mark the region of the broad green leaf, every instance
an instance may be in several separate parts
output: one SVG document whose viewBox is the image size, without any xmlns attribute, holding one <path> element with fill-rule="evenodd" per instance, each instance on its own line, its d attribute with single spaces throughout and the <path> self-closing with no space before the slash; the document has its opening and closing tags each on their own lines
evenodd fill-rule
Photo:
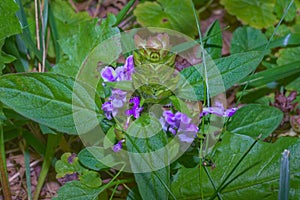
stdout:
<svg viewBox="0 0 300 200">
<path fill-rule="evenodd" d="M 274 10 L 276 14 L 278 19 L 280 19 L 283 15 L 289 4 L 290 4 L 291 0 L 276 0 L 276 4 L 275 5 Z M 295 4 L 294 1 L 287 13 L 284 19 L 287 22 L 291 22 L 296 16 L 297 9 Z"/>
<path fill-rule="evenodd" d="M 136 16 L 138 23 L 145 27 L 156 27 L 167 28 L 171 29 L 176 30 L 192 37 L 196 35 L 197 31 L 195 19 L 193 13 L 192 6 L 189 0 L 175 0 L 171 1 L 167 0 L 156 0 L 158 1 L 140 3 L 134 11 L 134 15 Z M 178 15 L 178 9 L 180 9 L 180 15 Z"/>
<path fill-rule="evenodd" d="M 205 42 L 204 47 L 207 52 L 211 57 L 212 59 L 216 59 L 221 57 L 222 51 L 222 33 L 219 21 L 216 20 L 214 23 L 212 23 L 205 34 L 205 36 L 207 39 Z"/>
<path fill-rule="evenodd" d="M 79 161 L 86 167 L 93 170 L 98 171 L 109 168 L 106 165 L 99 161 L 102 160 L 106 160 L 105 163 L 111 162 L 112 163 L 116 163 L 116 161 L 113 155 L 107 154 L 104 149 L 96 147 L 87 147 L 80 151 L 80 152 L 78 155 Z M 113 166 L 113 165 L 114 164 L 110 165 Z"/>
<path fill-rule="evenodd" d="M 16 3 L 12 0 L 1 0 L 0 3 L 0 11 L 1 15 L 0 22 L 0 41 L 7 37 L 11 36 L 12 35 L 17 34 L 21 32 L 21 28 L 20 23 L 17 17 L 16 18 L 16 13 L 18 10 L 19 9 Z"/>
<path fill-rule="evenodd" d="M 277 0 L 250 0 L 252 1 L 246 0 L 221 0 L 221 5 L 222 3 L 225 7 L 225 8 L 230 14 L 234 15 L 245 24 L 248 24 L 253 27 L 258 29 L 265 28 L 272 26 L 276 23 L 277 20 L 275 15 L 273 13 L 273 9 L 275 5 L 276 1 Z"/>
<path fill-rule="evenodd" d="M 22 115 L 37 122 L 59 131 L 71 134 L 81 134 L 89 131 L 99 124 L 97 118 L 99 114 L 100 97 L 95 96 L 94 89 L 82 83 L 76 82 L 72 78 L 52 73 L 25 73 L 21 74 L 11 74 L 0 77 L 0 101 Z"/>
<path fill-rule="evenodd" d="M 208 80 L 210 96 L 214 96 L 218 94 L 223 92 L 238 82 L 252 72 L 258 65 L 261 61 L 263 57 L 264 53 L 262 52 L 253 51 L 253 52 L 242 53 L 234 54 L 230 56 L 207 62 L 206 64 L 208 71 Z M 178 84 L 178 88 L 176 95 L 182 98 L 192 100 L 203 100 L 204 91 L 203 86 L 203 78 L 202 74 L 203 68 L 203 64 L 187 68 L 180 72 L 181 76 L 181 80 Z"/>
<path fill-rule="evenodd" d="M 250 51 L 258 47 L 262 44 L 264 44 L 268 42 L 266 37 L 261 31 L 247 26 L 243 26 L 238 28 L 234 31 L 232 40 L 231 41 L 231 48 L 230 50 L 232 54 L 237 53 Z"/>
<path fill-rule="evenodd" d="M 58 192 L 57 197 L 54 197 L 53 200 L 67 200 L 65 199 L 72 200 L 98 200 L 98 196 L 101 192 L 102 190 L 101 186 L 100 188 L 91 188 L 87 186 L 79 181 L 72 181 L 67 183 L 58 190 Z"/>
<path fill-rule="evenodd" d="M 277 64 L 279 65 L 283 65 L 298 61 L 300 61 L 300 56 L 299 58 L 300 52 L 300 46 L 296 47 L 293 47 L 280 49 L 279 51 L 279 55 L 277 60 Z"/>
<path fill-rule="evenodd" d="M 283 117 L 283 113 L 278 109 L 274 107 L 256 104 L 251 104 L 243 107 L 238 110 L 232 117 L 230 122 L 227 127 L 227 130 L 239 134 L 244 134 L 256 138 L 261 134 L 263 139 L 269 136 L 279 125 Z"/>
<path fill-rule="evenodd" d="M 169 193 L 168 193 L 170 177 L 170 172 L 167 155 L 163 152 L 156 154 L 149 154 L 152 152 L 158 150 L 162 148 L 166 145 L 167 141 L 166 134 L 161 130 L 161 126 L 159 121 L 152 117 L 146 115 L 142 115 L 142 116 L 132 123 L 127 132 L 128 134 L 126 138 L 126 144 L 128 152 L 139 153 L 137 157 L 135 154 L 129 156 L 132 171 L 136 173 L 134 175 L 137 183 L 140 194 L 143 199 L 168 199 Z M 158 170 L 157 170 L 157 165 L 166 166 Z M 150 171 L 152 168 L 152 172 L 148 172 L 140 173 L 144 171 Z"/>
<path fill-rule="evenodd" d="M 273 144 L 262 142 L 258 142 L 248 154 L 237 168 L 235 172 L 229 177 L 228 184 L 220 193 L 222 199 L 250 199 L 266 199 L 270 200 L 277 199 L 278 195 L 280 164 L 281 154 L 285 148 L 291 151 L 290 158 L 290 199 L 298 199 L 300 192 L 300 187 L 299 183 L 300 179 L 299 161 L 300 153 L 298 150 L 300 147 L 300 140 L 297 138 L 291 138 L 283 137 Z M 236 164 L 237 162 L 254 141 L 250 136 L 226 133 L 221 142 L 215 146 L 211 157 L 215 165 L 215 169 L 207 167 L 207 171 L 211 176 L 217 188 L 219 185 Z M 172 189 L 177 199 L 185 200 L 200 199 L 208 199 L 213 195 L 215 191 L 203 168 L 195 167 L 197 168 L 181 168 L 175 176 L 172 185 Z"/>
</svg>

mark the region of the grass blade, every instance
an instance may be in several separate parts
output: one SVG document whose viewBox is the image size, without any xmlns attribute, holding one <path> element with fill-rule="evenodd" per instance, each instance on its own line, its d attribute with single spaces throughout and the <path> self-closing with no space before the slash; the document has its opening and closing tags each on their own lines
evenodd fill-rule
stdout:
<svg viewBox="0 0 300 200">
<path fill-rule="evenodd" d="M 289 198 L 289 186 L 290 174 L 289 163 L 289 159 L 290 151 L 288 150 L 284 150 L 284 151 L 282 154 L 281 164 L 280 171 L 280 175 L 279 190 L 278 199 L 281 200 L 288 200 Z"/>
</svg>

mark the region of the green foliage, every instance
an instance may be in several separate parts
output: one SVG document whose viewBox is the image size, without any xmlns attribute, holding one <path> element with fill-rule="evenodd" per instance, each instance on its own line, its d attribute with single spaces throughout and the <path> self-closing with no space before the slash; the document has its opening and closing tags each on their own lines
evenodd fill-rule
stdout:
<svg viewBox="0 0 300 200">
<path fill-rule="evenodd" d="M 134 14 L 137 18 L 138 23 L 145 27 L 158 27 L 167 28 L 171 29 L 176 30 L 192 37 L 196 35 L 197 31 L 196 24 L 192 9 L 191 4 L 189 0 L 175 0 L 171 1 L 165 0 L 159 0 L 152 2 L 145 2 L 138 5 L 134 11 Z M 178 10 L 180 7 L 180 15 L 178 15 Z"/>
<path fill-rule="evenodd" d="M 91 188 L 79 181 L 72 181 L 67 183 L 62 187 L 60 188 L 58 192 L 58 196 L 53 198 L 53 200 L 64 200 L 68 199 L 77 200 L 96 200 L 98 199 L 98 195 L 100 194 L 102 190 L 99 188 Z"/>
<path fill-rule="evenodd" d="M 299 156 L 300 140 L 296 138 L 280 138 L 275 144 L 271 144 L 262 142 L 258 142 L 242 162 L 226 183 L 226 187 L 222 188 L 221 195 L 222 199 L 246 199 L 250 197 L 254 199 L 277 199 L 278 195 L 279 179 L 279 164 L 283 150 L 288 148 L 291 152 L 290 172 L 292 177 L 290 187 L 290 199 L 296 199 L 300 196 L 299 177 Z M 214 162 L 215 168 L 206 168 L 216 186 L 221 183 L 225 176 L 233 167 L 242 155 L 253 142 L 253 139 L 248 136 L 230 133 L 226 133 L 219 144 L 215 146 L 211 157 Z M 174 178 L 172 185 L 172 189 L 177 199 L 201 199 L 199 198 L 209 199 L 214 192 L 212 185 L 203 168 L 195 167 L 197 168 L 180 168 Z"/>
<path fill-rule="evenodd" d="M 248 24 L 253 27 L 258 29 L 265 28 L 272 26 L 273 26 L 273 24 L 277 22 L 276 16 L 273 13 L 273 9 L 275 5 L 275 0 L 254 0 L 250 1 L 246 0 L 221 0 L 221 2 L 225 7 L 225 8 L 230 14 L 234 15 L 245 24 Z"/>
<path fill-rule="evenodd" d="M 262 133 L 262 139 L 264 139 L 270 135 L 278 126 L 282 120 L 284 114 L 278 109 L 273 107 L 256 104 L 250 104 L 241 108 L 235 113 L 227 127 L 227 130 L 239 134 L 244 134 L 256 138 Z"/>
<path fill-rule="evenodd" d="M 140 153 L 139 156 L 130 156 L 131 169 L 135 172 L 151 171 L 152 172 L 136 173 L 134 174 L 138 187 L 140 194 L 143 199 L 168 199 L 168 194 L 170 179 L 170 169 L 168 165 L 168 161 L 167 152 L 163 152 L 154 154 L 149 153 L 160 149 L 164 147 L 167 143 L 167 139 L 165 133 L 161 131 L 161 126 L 159 122 L 152 117 L 143 115 L 133 123 L 128 129 L 128 134 L 126 138 L 126 145 L 129 152 Z M 157 171 L 157 166 L 166 166 L 158 170 Z M 157 161 L 159 164 L 157 165 Z"/>
<path fill-rule="evenodd" d="M 231 47 L 230 51 L 232 54 L 237 53 L 245 52 L 250 51 L 262 45 L 267 43 L 267 39 L 265 35 L 259 30 L 247 26 L 243 26 L 236 29 L 233 33 L 233 37 L 231 41 Z"/>
<path fill-rule="evenodd" d="M 0 3 L 0 11 L 1 15 L 0 22 L 1 26 L 0 27 L 0 41 L 12 35 L 17 34 L 21 32 L 21 27 L 18 19 L 16 15 L 17 10 L 18 12 L 18 7 L 16 3 L 12 0 L 2 0 Z"/>
<path fill-rule="evenodd" d="M 207 38 L 207 40 L 205 42 L 204 47 L 207 52 L 211 57 L 212 59 L 216 59 L 221 57 L 222 51 L 222 33 L 219 21 L 216 21 L 210 25 L 205 34 L 205 38 Z"/>
<path fill-rule="evenodd" d="M 220 93 L 224 92 L 224 90 L 229 88 L 238 82 L 252 72 L 258 65 L 261 61 L 263 56 L 263 52 L 252 51 L 252 52 L 234 54 L 227 57 L 222 58 L 212 61 L 210 61 L 206 64 L 208 69 L 208 80 L 210 87 L 210 91 L 212 97 Z M 203 89 L 203 78 L 202 74 L 203 66 L 202 64 L 197 66 L 187 68 L 180 72 L 182 76 L 179 84 L 178 95 L 183 98 L 193 100 L 201 100 L 204 98 Z M 218 84 L 223 81 L 224 87 L 222 87 Z M 186 82 L 190 84 L 188 86 Z"/>
<path fill-rule="evenodd" d="M 85 168 L 79 163 L 78 158 L 78 157 L 73 155 L 70 153 L 65 153 L 61 156 L 61 160 L 58 160 L 55 164 L 55 169 L 57 173 L 56 178 L 63 178 L 66 176 L 73 174 L 78 174 L 78 179 L 79 177 L 80 182 L 91 188 L 98 188 L 102 183 L 98 173 L 94 171 L 89 170 Z"/>
<path fill-rule="evenodd" d="M 294 47 L 282 49 L 279 50 L 279 55 L 277 60 L 277 64 L 279 65 L 283 65 L 295 62 L 300 61 L 299 54 L 300 56 L 300 46 L 296 47 Z"/>
<path fill-rule="evenodd" d="M 283 15 L 286 9 L 289 5 L 291 1 L 289 0 L 276 0 L 276 1 L 275 5 L 274 10 L 278 18 L 280 19 Z M 283 19 L 287 22 L 290 22 L 295 18 L 297 9 L 295 4 L 294 1 L 288 12 L 285 18 Z"/>
<path fill-rule="evenodd" d="M 0 99 L 3 103 L 24 116 L 59 131 L 71 134 L 77 134 L 76 126 L 79 127 L 89 125 L 85 130 L 88 131 L 94 127 L 98 122 L 97 120 L 92 123 L 93 119 L 95 116 L 95 109 L 98 109 L 94 101 L 94 97 L 88 96 L 93 93 L 93 89 L 82 83 L 75 82 L 73 78 L 51 73 L 29 73 L 25 74 L 13 74 L 2 76 L 0 78 Z M 82 121 L 74 122 L 74 118 L 77 114 L 82 116 Z M 99 104 L 100 97 L 96 98 Z"/>
<path fill-rule="evenodd" d="M 62 74 L 69 76 L 75 77 L 84 61 L 93 48 L 101 42 L 109 38 L 113 35 L 119 33 L 119 29 L 113 26 L 116 22 L 116 17 L 113 15 L 109 15 L 106 19 L 102 20 L 100 26 L 98 26 L 98 19 L 93 19 L 89 17 L 87 13 L 75 13 L 67 2 L 61 1 L 55 1 L 52 6 L 53 6 L 53 14 L 55 18 L 58 32 L 59 40 L 59 44 L 62 50 L 66 56 L 61 59 L 59 63 L 56 64 L 52 71 L 57 73 Z"/>
</svg>

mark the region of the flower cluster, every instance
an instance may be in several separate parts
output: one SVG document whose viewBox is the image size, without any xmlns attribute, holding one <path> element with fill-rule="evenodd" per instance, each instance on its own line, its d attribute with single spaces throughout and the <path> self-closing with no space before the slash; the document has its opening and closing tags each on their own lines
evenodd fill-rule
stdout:
<svg viewBox="0 0 300 200">
<path fill-rule="evenodd" d="M 174 135 L 178 134 L 180 141 L 189 143 L 193 142 L 197 132 L 198 132 L 198 128 L 195 124 L 191 123 L 192 119 L 190 118 L 185 114 L 180 112 L 176 112 L 175 115 L 172 111 L 168 110 L 163 112 L 163 116 L 160 118 L 160 122 L 162 125 L 162 127 L 165 132 L 169 131 L 170 132 Z"/>
<path fill-rule="evenodd" d="M 124 66 L 118 67 L 115 70 L 111 67 L 107 66 L 101 70 L 101 76 L 105 82 L 110 82 L 127 81 L 132 80 L 132 75 L 134 71 L 134 67 L 133 56 L 129 56 L 126 60 Z M 120 108 L 122 108 L 126 102 L 126 100 L 127 92 L 123 91 L 119 89 L 114 89 L 113 88 L 112 93 L 107 102 L 105 102 L 102 106 L 102 110 L 104 111 L 106 118 L 110 120 L 111 118 L 116 116 Z M 131 115 L 132 115 L 136 118 L 140 117 L 140 113 L 143 109 L 139 107 L 139 102 L 141 101 L 137 98 L 139 97 L 135 97 L 128 102 L 133 103 L 133 108 L 127 111 L 126 114 Z"/>
<path fill-rule="evenodd" d="M 174 113 L 170 110 L 165 110 L 160 118 L 160 122 L 164 131 L 165 132 L 169 132 L 177 136 L 181 142 L 192 143 L 194 140 L 198 131 L 198 127 L 192 121 L 192 119 L 185 114 L 178 111 Z M 119 89 L 113 89 L 110 97 L 109 97 L 107 102 L 103 103 L 102 108 L 104 112 L 107 119 L 111 119 L 117 115 L 121 108 L 123 108 L 126 103 L 130 103 L 130 109 L 126 110 L 124 114 L 128 115 L 128 121 L 132 115 L 135 119 L 139 118 L 143 109 L 140 105 L 140 97 L 133 97 L 128 102 L 127 97 L 127 92 Z M 129 56 L 126 60 L 124 66 L 118 67 L 115 69 L 111 67 L 107 66 L 101 70 L 101 76 L 105 82 L 111 82 L 128 81 L 132 80 L 132 75 L 135 71 L 134 67 L 133 56 Z M 225 110 L 221 102 L 216 102 L 215 106 L 211 107 L 203 108 L 200 118 L 206 115 L 211 114 L 224 117 L 230 117 L 236 112 L 237 108 L 226 109 Z M 117 152 L 122 149 L 122 145 L 125 141 L 124 139 L 120 139 L 113 147 L 113 151 Z M 125 122 L 129 124 L 129 121 Z"/>
</svg>

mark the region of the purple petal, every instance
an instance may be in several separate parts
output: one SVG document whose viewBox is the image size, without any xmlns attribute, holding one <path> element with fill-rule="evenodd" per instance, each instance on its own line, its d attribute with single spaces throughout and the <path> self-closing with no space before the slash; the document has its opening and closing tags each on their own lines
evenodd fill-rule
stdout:
<svg viewBox="0 0 300 200">
<path fill-rule="evenodd" d="M 117 74 L 112 67 L 107 66 L 101 70 L 101 77 L 102 77 L 104 81 L 114 82 L 116 80 L 117 76 Z"/>
<path fill-rule="evenodd" d="M 115 152 L 119 152 L 122 148 L 122 143 L 119 143 L 119 142 L 113 146 L 113 151 Z"/>
<path fill-rule="evenodd" d="M 186 133 L 182 133 L 178 134 L 178 137 L 181 142 L 192 143 L 194 141 L 196 134 L 193 132 L 184 132 Z"/>
<path fill-rule="evenodd" d="M 207 114 L 214 114 L 218 116 L 223 116 L 224 112 L 224 110 L 218 107 L 210 107 L 206 108 L 203 108 L 203 114 L 202 114 L 203 116 Z"/>
<path fill-rule="evenodd" d="M 189 124 L 191 121 L 191 117 L 190 119 L 187 115 L 180 112 L 177 112 L 175 115 L 176 120 L 178 120 L 181 122 L 179 123 Z"/>
<path fill-rule="evenodd" d="M 231 108 L 229 109 L 228 109 L 225 111 L 223 116 L 226 117 L 230 117 L 234 115 L 237 110 L 237 108 Z"/>
</svg>

